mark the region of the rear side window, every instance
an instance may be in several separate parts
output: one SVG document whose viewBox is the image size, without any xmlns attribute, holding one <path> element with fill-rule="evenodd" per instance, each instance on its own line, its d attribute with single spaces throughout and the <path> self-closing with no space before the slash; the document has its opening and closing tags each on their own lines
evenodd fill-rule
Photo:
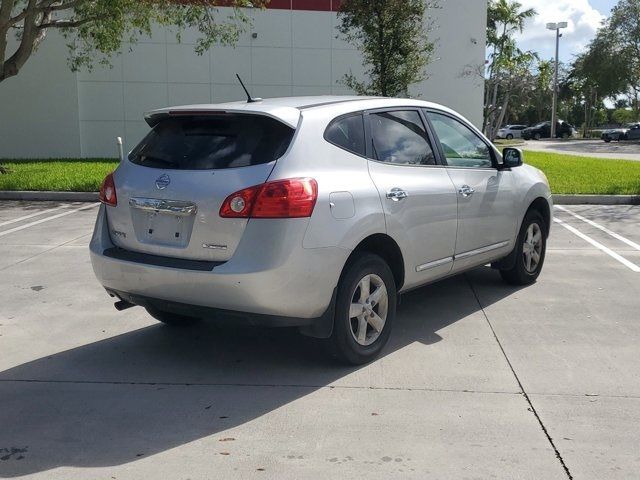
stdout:
<svg viewBox="0 0 640 480">
<path fill-rule="evenodd" d="M 157 168 L 184 170 L 208 170 L 243 167 L 267 163 L 276 160 L 285 153 L 293 137 L 295 130 L 278 121 L 265 116 L 241 114 L 221 114 L 217 115 L 172 117 L 161 120 L 129 155 L 129 160 L 135 164 Z"/>
<path fill-rule="evenodd" d="M 381 162 L 405 165 L 436 165 L 435 158 L 426 130 L 418 112 L 413 110 L 405 111 L 390 111 L 369 114 L 369 119 L 371 128 L 372 158 Z"/>
<path fill-rule="evenodd" d="M 357 114 L 339 118 L 332 121 L 327 128 L 324 135 L 325 140 L 343 149 L 361 156 L 365 156 L 365 138 L 363 118 L 361 114 Z"/>
</svg>

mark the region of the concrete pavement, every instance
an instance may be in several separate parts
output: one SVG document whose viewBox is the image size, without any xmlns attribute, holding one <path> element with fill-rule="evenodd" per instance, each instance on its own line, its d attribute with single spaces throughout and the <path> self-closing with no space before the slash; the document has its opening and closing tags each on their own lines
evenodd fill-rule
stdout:
<svg viewBox="0 0 640 480">
<path fill-rule="evenodd" d="M 154 322 L 140 307 L 118 313 L 91 273 L 87 247 L 96 210 L 85 205 L 2 202 L 0 212 L 0 477 L 84 479 L 89 478 L 165 478 L 169 479 L 250 478 L 299 479 L 334 478 L 399 478 L 612 479 L 635 478 L 640 470 L 640 431 L 640 275 L 605 250 L 640 266 L 640 206 L 573 206 L 555 215 L 605 249 L 595 246 L 558 224 L 554 225 L 544 271 L 536 285 L 517 290 L 502 283 L 496 272 L 485 268 L 404 295 L 391 340 L 381 359 L 361 368 L 347 368 L 326 360 L 318 343 L 288 330 L 231 329 L 205 323 L 191 329 L 172 329 Z M 628 244 L 568 213 L 576 213 L 629 240 Z"/>
</svg>

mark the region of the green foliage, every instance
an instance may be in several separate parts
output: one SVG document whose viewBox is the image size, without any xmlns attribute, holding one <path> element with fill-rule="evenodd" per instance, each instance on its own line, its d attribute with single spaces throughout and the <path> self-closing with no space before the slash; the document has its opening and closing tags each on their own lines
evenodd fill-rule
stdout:
<svg viewBox="0 0 640 480">
<path fill-rule="evenodd" d="M 70 66 L 74 71 L 83 66 L 91 68 L 95 62 L 108 64 L 111 56 L 121 51 L 123 42 L 135 43 L 141 36 L 150 35 L 154 25 L 175 27 L 178 38 L 183 30 L 191 27 L 200 33 L 195 49 L 200 55 L 216 42 L 224 44 L 234 43 L 249 19 L 240 7 L 263 7 L 268 0 L 230 0 L 224 3 L 232 8 L 225 13 L 214 6 L 220 2 L 212 0 L 187 1 L 169 0 L 0 0 L 0 81 L 17 74 L 45 37 L 48 29 L 59 29 L 68 41 Z M 13 32 L 18 37 L 18 48 L 9 52 L 7 37 Z"/>
<path fill-rule="evenodd" d="M 632 110 L 625 108 L 619 108 L 614 110 L 611 116 L 613 121 L 620 124 L 630 123 L 638 120 L 638 114 Z"/>
<path fill-rule="evenodd" d="M 340 22 L 338 29 L 346 41 L 354 45 L 361 51 L 368 80 L 360 80 L 350 73 L 344 76 L 341 83 L 362 95 L 389 96 L 408 96 L 409 86 L 426 78 L 425 68 L 432 58 L 434 47 L 428 36 L 429 27 L 424 28 L 427 10 L 438 7 L 435 2 L 420 0 L 343 0 L 338 15 Z"/>
</svg>

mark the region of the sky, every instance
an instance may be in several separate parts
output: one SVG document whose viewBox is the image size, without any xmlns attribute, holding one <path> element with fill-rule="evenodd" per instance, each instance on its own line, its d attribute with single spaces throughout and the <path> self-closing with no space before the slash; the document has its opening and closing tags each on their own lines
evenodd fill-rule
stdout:
<svg viewBox="0 0 640 480">
<path fill-rule="evenodd" d="M 560 31 L 563 35 L 560 42 L 560 60 L 564 62 L 570 62 L 575 54 L 580 53 L 594 36 L 596 31 L 603 20 L 608 17 L 611 9 L 617 2 L 617 0 L 518 0 L 526 8 L 535 8 L 538 14 L 526 24 L 523 33 L 518 38 L 518 44 L 522 50 L 532 50 L 538 52 L 542 59 L 552 59 L 555 53 L 555 32 L 546 29 L 546 23 L 568 21 L 568 27 Z"/>
</svg>

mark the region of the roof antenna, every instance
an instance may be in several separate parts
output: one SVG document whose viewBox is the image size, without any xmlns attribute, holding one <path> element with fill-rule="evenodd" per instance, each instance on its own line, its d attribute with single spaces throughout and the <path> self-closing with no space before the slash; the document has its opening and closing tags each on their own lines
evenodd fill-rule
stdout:
<svg viewBox="0 0 640 480">
<path fill-rule="evenodd" d="M 240 83 L 247 96 L 247 103 L 253 103 L 261 101 L 263 99 L 258 97 L 254 98 L 252 97 L 247 89 L 244 84 L 240 76 L 236 72 L 236 76 Z"/>
</svg>

